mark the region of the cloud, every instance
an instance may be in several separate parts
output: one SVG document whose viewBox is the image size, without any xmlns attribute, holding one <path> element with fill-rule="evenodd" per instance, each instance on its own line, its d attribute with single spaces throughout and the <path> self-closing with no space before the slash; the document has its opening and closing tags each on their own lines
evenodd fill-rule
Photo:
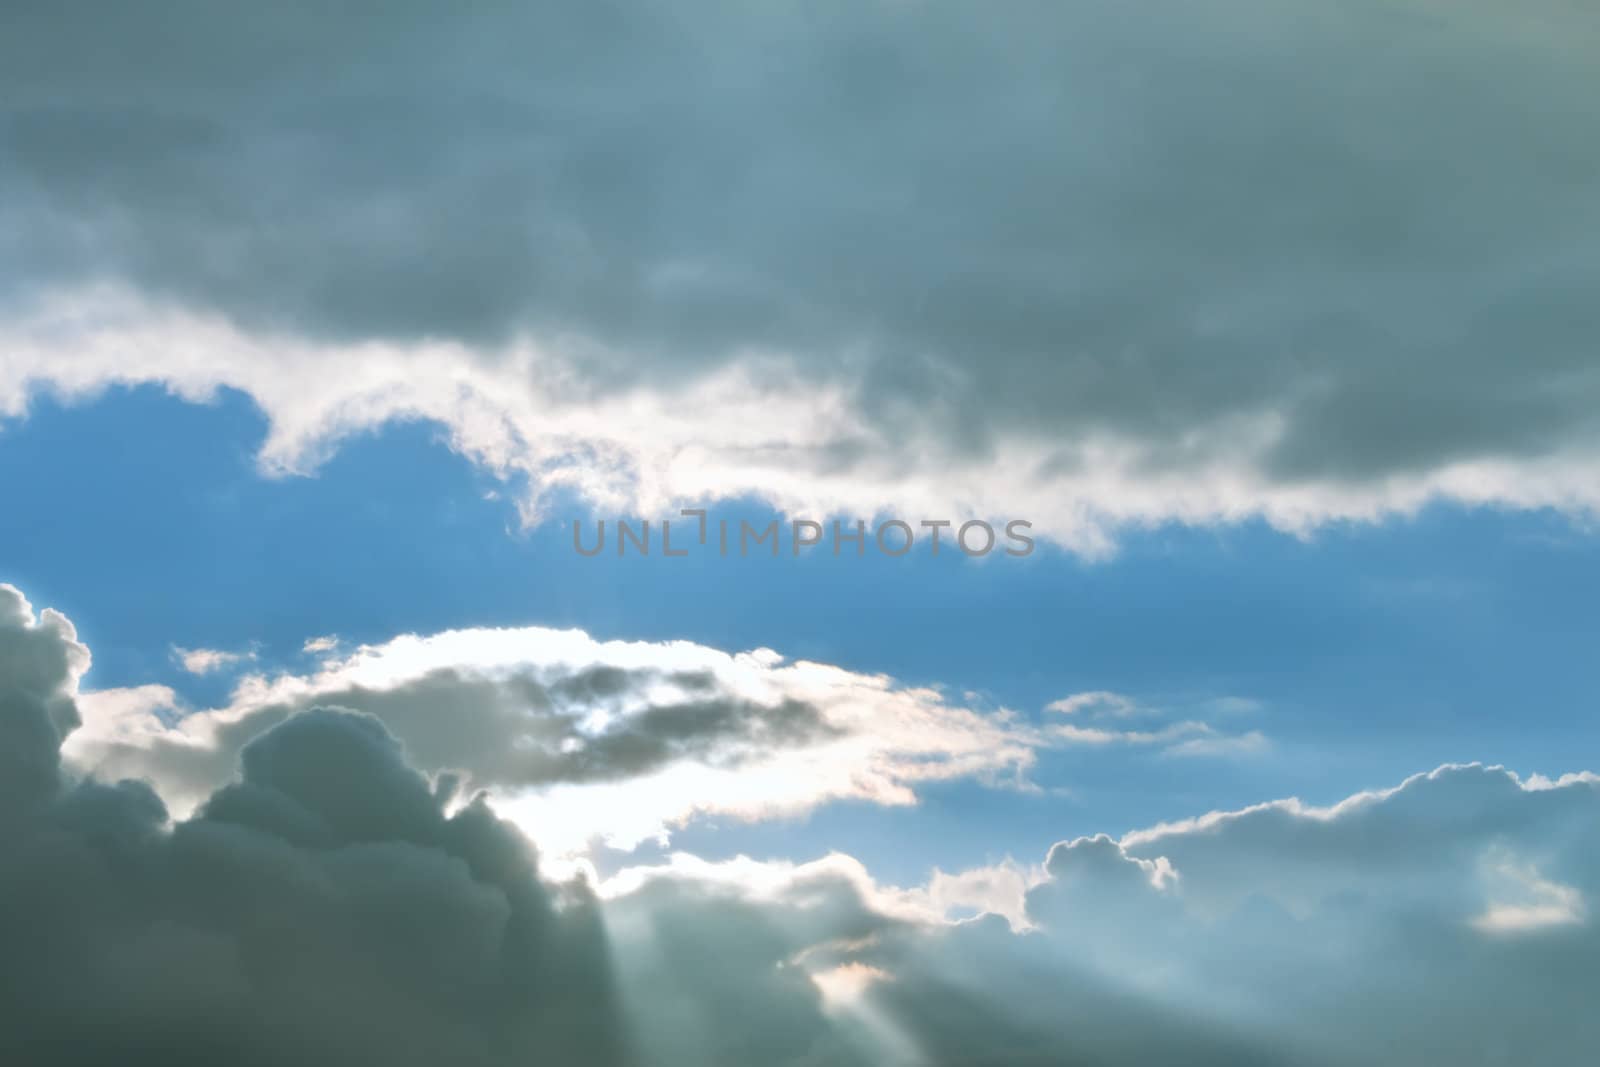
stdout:
<svg viewBox="0 0 1600 1067">
<path fill-rule="evenodd" d="M 1327 808 L 1286 800 L 1109 838 L 1059 844 L 1049 855 L 1050 878 L 1028 891 L 1028 916 L 1068 950 L 1113 973 L 1137 977 L 1139 988 L 1242 1024 L 1270 1026 L 1325 1062 L 1563 1063 L 1582 1057 L 1599 1034 L 1580 1005 L 1593 996 L 1586 963 L 1600 948 L 1586 905 L 1600 889 L 1600 869 L 1594 862 L 1600 779 L 1583 773 L 1554 782 L 1520 778 L 1500 768 L 1465 764 L 1415 776 L 1394 789 L 1359 794 Z M 1152 863 L 1171 871 L 1168 879 L 1151 878 Z"/>
<path fill-rule="evenodd" d="M 89 649 L 77 641 L 76 630 L 67 618 L 50 608 L 36 616 L 31 605 L 16 587 L 0 583 L 0 710 L 0 800 L 7 815 L 16 810 L 27 811 L 53 793 L 60 772 L 59 742 L 80 723 L 75 697 L 78 680 L 90 665 Z"/>
<path fill-rule="evenodd" d="M 1512 856 L 1487 865 L 1492 881 L 1499 884 L 1494 896 L 1483 913 L 1472 921 L 1478 929 L 1493 932 L 1517 933 L 1584 923 L 1587 909 L 1583 895 L 1576 887 L 1564 885 L 1542 878 L 1532 865 L 1517 863 Z"/>
<path fill-rule="evenodd" d="M 1064 961 L 1036 951 L 1043 942 L 1015 937 L 997 918 L 952 926 L 929 921 L 902 907 L 844 857 L 809 864 L 685 863 L 620 876 L 630 887 L 605 903 L 625 1000 L 637 1013 L 635 1024 L 666 1062 L 709 1064 L 951 1065 L 1086 1062 L 1111 1064 L 1161 1062 L 1268 1064 L 1253 1042 L 1149 1000 L 1122 993 Z"/>
<path fill-rule="evenodd" d="M 1448 767 L 1324 809 L 1283 801 L 1112 838 L 1103 834 L 1056 843 L 1039 869 L 1007 865 L 961 873 L 962 881 L 1024 884 L 1025 921 L 1006 923 L 995 916 L 952 922 L 932 885 L 904 890 L 876 883 L 859 863 L 837 855 L 810 864 L 700 861 L 680 856 L 657 867 L 625 870 L 601 885 L 628 987 L 671 969 L 657 955 L 644 975 L 635 946 L 688 953 L 725 938 L 751 955 L 718 957 L 756 983 L 798 971 L 813 981 L 768 991 L 808 1024 L 788 1032 L 806 1051 L 761 1057 L 763 1061 L 928 1064 L 1089 1062 L 1111 1065 L 1159 1062 L 1348 1065 L 1378 1063 L 1580 1063 L 1600 1033 L 1588 1007 L 1595 994 L 1592 962 L 1600 948 L 1587 905 L 1600 889 L 1600 868 L 1593 860 L 1600 817 L 1600 778 L 1578 774 L 1550 784 L 1477 765 Z M 664 1018 L 693 1018 L 691 982 L 657 1007 Z M 738 915 L 719 936 L 715 915 Z M 730 1015 L 752 1010 L 734 999 Z"/>
<path fill-rule="evenodd" d="M 237 772 L 187 819 L 173 823 L 155 792 L 144 784 L 11 772 L 0 812 L 0 846 L 8 860 L 0 886 L 0 1054 L 43 1067 L 115 1057 L 201 1063 L 223 1054 L 260 1066 L 333 1062 L 637 1064 L 676 1067 L 937 1062 L 932 1023 L 968 1016 L 959 1036 L 971 1047 L 1005 1050 L 1041 1040 L 980 1000 L 936 984 L 913 992 L 908 961 L 930 928 L 923 922 L 877 911 L 864 898 L 865 872 L 847 858 L 772 873 L 765 879 L 713 877 L 714 865 L 693 864 L 689 878 L 652 875 L 603 905 L 582 885 L 544 881 L 531 845 L 478 800 L 447 814 L 451 794 L 409 766 L 400 743 L 366 713 L 313 708 L 272 725 L 239 750 Z M 60 616 L 39 616 L 11 588 L 0 589 L 0 724 L 8 741 L 24 736 L 57 741 L 88 657 Z M 911 1004 L 876 1021 L 858 1014 L 881 984 Z M 891 950 L 881 966 L 845 957 L 874 942 Z M 40 768 L 45 746 L 9 747 Z"/>
<path fill-rule="evenodd" d="M 1199 736 L 1189 737 L 1172 744 L 1163 749 L 1163 754 L 1178 757 L 1221 757 L 1263 754 L 1271 748 L 1271 741 L 1258 729 L 1234 735 L 1221 735 L 1208 729 Z"/>
<path fill-rule="evenodd" d="M 599 642 L 583 632 L 532 628 L 464 630 L 401 638 L 323 658 L 310 674 L 246 675 L 224 708 L 190 709 L 173 690 L 157 687 L 87 693 L 80 698 L 84 723 L 65 748 L 74 766 L 103 776 L 149 779 L 173 809 L 188 812 L 230 775 L 241 750 L 263 730 L 316 706 L 337 706 L 373 714 L 404 742 L 412 760 L 431 773 L 447 773 L 462 792 L 491 789 L 498 812 L 524 825 L 541 826 L 545 848 L 561 856 L 583 854 L 596 836 L 616 848 L 632 848 L 702 814 L 751 819 L 797 814 L 840 799 L 890 805 L 911 804 L 922 784 L 963 777 L 1001 784 L 1019 782 L 1048 738 L 1009 711 L 980 712 L 952 703 L 941 692 L 758 650 L 733 654 L 685 642 Z"/>
<path fill-rule="evenodd" d="M 1068 716 L 1074 721 L 1045 723 L 1040 732 L 1053 743 L 1065 745 L 1152 747 L 1165 756 L 1188 757 L 1228 757 L 1263 753 L 1271 747 L 1270 740 L 1259 729 L 1230 734 L 1199 718 L 1174 719 L 1175 712 L 1233 716 L 1244 710 L 1260 710 L 1259 703 L 1236 697 L 1215 698 L 1177 709 L 1147 704 L 1127 695 L 1099 689 L 1075 694 L 1047 703 L 1044 712 Z M 1149 722 L 1143 729 L 1130 727 L 1129 722 Z"/>
<path fill-rule="evenodd" d="M 172 809 L 186 813 L 229 775 L 241 749 L 257 733 L 312 706 L 337 706 L 373 714 L 404 742 L 414 762 L 429 773 L 448 775 L 461 791 L 492 789 L 497 812 L 523 825 L 539 826 L 546 851 L 563 860 L 584 856 L 597 839 L 617 850 L 668 840 L 672 831 L 698 817 L 724 816 L 751 821 L 797 815 L 840 800 L 908 806 L 928 783 L 968 778 L 999 787 L 1032 787 L 1027 776 L 1041 750 L 1078 746 L 1144 748 L 1161 757 L 1228 758 L 1264 753 L 1271 743 L 1261 731 L 1233 732 L 1181 714 L 1212 712 L 1213 701 L 1164 709 L 1115 693 L 1084 693 L 1050 704 L 1047 713 L 1071 707 L 1074 722 L 1036 722 L 1006 708 L 984 711 L 953 702 L 949 693 L 813 662 L 789 660 L 769 649 L 731 653 L 682 641 L 655 643 L 598 640 L 581 631 L 526 627 L 409 635 L 322 658 L 311 674 L 246 675 L 223 708 L 192 709 L 170 688 L 152 686 L 85 693 L 79 700 L 85 722 L 64 748 L 74 767 L 100 775 L 148 779 Z"/>
<path fill-rule="evenodd" d="M 174 656 L 186 672 L 199 676 L 215 673 L 253 660 L 257 654 L 253 651 L 236 652 L 199 648 L 191 649 L 174 646 L 172 651 Z"/>
<path fill-rule="evenodd" d="M 135 733 L 172 692 L 153 686 L 100 698 L 78 691 L 90 657 L 67 620 L 0 585 L 0 962 L 0 1056 L 43 1066 L 117 1058 L 206 1063 L 223 1054 L 260 1067 L 369 1060 L 393 1064 L 542 1062 L 682 1067 L 1023 1064 L 1027 1063 L 1341 1065 L 1380 1063 L 1582 1063 L 1600 1035 L 1592 1013 L 1598 942 L 1589 907 L 1600 888 L 1600 775 L 1520 778 L 1501 768 L 1456 764 L 1323 807 L 1287 799 L 1131 832 L 1059 841 L 1036 868 L 1011 861 L 902 889 L 878 883 L 857 859 L 835 854 L 810 863 L 686 857 L 620 871 L 595 887 L 549 882 L 524 834 L 445 776 L 425 777 L 387 726 L 368 713 L 313 707 L 259 725 L 227 775 L 187 819 L 174 820 L 148 784 L 65 774 L 55 751 L 80 717 L 92 729 L 107 699 L 122 704 L 118 722 Z M 363 650 L 327 670 L 398 683 L 456 649 L 417 637 L 403 666 L 390 648 Z M 587 699 L 620 697 L 619 676 L 591 669 L 562 678 Z M 666 653 L 661 646 L 619 645 L 610 656 L 636 671 Z M 749 654 L 756 673 L 788 669 L 772 654 Z"/>
<path fill-rule="evenodd" d="M 1134 11 L 1090 0 L 994 9 L 950 2 L 728 6 L 698 2 L 618 13 L 576 0 L 447 20 L 420 4 L 397 7 L 377 30 L 359 14 L 285 3 L 238 23 L 203 5 L 181 5 L 181 35 L 112 3 L 70 19 L 41 7 L 19 13 L 0 48 L 7 160 L 0 168 L 0 299 L 7 307 L 0 409 L 23 411 L 31 387 L 82 395 L 112 384 L 149 380 L 196 399 L 225 386 L 248 392 L 272 420 L 261 461 L 268 470 L 310 470 L 347 434 L 394 419 L 437 419 L 461 451 L 526 486 L 529 515 L 568 488 L 603 508 L 659 512 L 678 502 L 754 494 L 792 511 L 1019 517 L 1074 549 L 1104 552 L 1124 523 L 1266 520 L 1287 529 L 1411 510 L 1430 500 L 1593 511 L 1600 446 L 1592 300 L 1600 262 L 1591 221 L 1600 142 L 1593 112 L 1600 27 L 1585 5 L 1390 2 L 1157 4 Z"/>
<path fill-rule="evenodd" d="M 369 1061 L 395 1064 L 628 1063 L 598 905 L 581 885 L 553 886 L 540 878 L 533 850 L 518 833 L 476 802 L 446 817 L 427 780 L 405 764 L 401 747 L 374 718 L 347 712 L 312 710 L 255 739 L 241 751 L 239 776 L 212 795 L 193 818 L 173 825 L 157 795 L 143 783 L 69 780 L 48 756 L 59 741 L 87 657 L 64 620 L 48 611 L 36 619 L 19 593 L 5 585 L 0 594 L 0 851 L 6 856 L 0 890 L 0 1057 L 43 1066 L 108 1060 L 196 1063 L 222 1058 L 253 1065 Z"/>
<path fill-rule="evenodd" d="M 1053 701 L 1046 705 L 1045 711 L 1069 715 L 1075 715 L 1088 710 L 1098 716 L 1129 716 L 1138 712 L 1138 706 L 1130 697 L 1110 691 L 1090 691 L 1075 694 Z"/>
</svg>

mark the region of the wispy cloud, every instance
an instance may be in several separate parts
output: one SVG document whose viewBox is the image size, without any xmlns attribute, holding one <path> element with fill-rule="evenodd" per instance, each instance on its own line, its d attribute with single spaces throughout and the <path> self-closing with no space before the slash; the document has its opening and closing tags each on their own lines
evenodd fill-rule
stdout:
<svg viewBox="0 0 1600 1067">
<path fill-rule="evenodd" d="M 187 673 L 199 676 L 212 674 L 239 667 L 254 660 L 257 654 L 254 650 L 240 651 L 229 651 L 201 648 L 185 648 L 173 645 L 172 652 L 174 657 Z"/>
<path fill-rule="evenodd" d="M 1066 745 L 1150 747 L 1169 757 L 1223 757 L 1259 754 L 1271 749 L 1269 738 L 1260 730 L 1232 733 L 1203 718 L 1179 717 L 1199 714 L 1224 719 L 1262 710 L 1261 702 L 1229 695 L 1173 705 L 1146 703 L 1125 694 L 1103 690 L 1080 692 L 1048 703 L 1044 709 L 1047 715 L 1067 715 L 1072 721 L 1047 721 L 1041 728 L 1045 736 Z"/>
</svg>

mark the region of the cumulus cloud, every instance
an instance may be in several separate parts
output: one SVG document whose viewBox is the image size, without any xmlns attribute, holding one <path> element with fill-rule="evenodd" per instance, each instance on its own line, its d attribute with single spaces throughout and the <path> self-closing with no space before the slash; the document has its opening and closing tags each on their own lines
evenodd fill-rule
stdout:
<svg viewBox="0 0 1600 1067">
<path fill-rule="evenodd" d="M 1219 0 L 1201 5 L 874 3 L 616 6 L 570 1 L 446 18 L 426 5 L 397 5 L 381 20 L 289 2 L 235 21 L 208 5 L 177 3 L 159 20 L 116 4 L 19 8 L 0 47 L 6 157 L 0 171 L 0 264 L 5 265 L 0 405 L 17 412 L 34 386 L 76 393 L 143 380 L 198 398 L 223 385 L 248 391 L 273 423 L 261 458 L 269 469 L 310 469 L 347 433 L 399 417 L 441 420 L 461 450 L 528 485 L 530 515 L 552 488 L 574 487 L 602 506 L 655 510 L 683 500 L 753 493 L 787 509 L 1026 517 L 1064 544 L 1099 551 L 1121 522 L 1266 519 L 1288 528 L 1413 508 L 1430 499 L 1593 510 L 1600 442 L 1591 293 L 1600 277 L 1592 190 L 1600 164 L 1594 97 L 1600 24 L 1590 6 L 1547 0 L 1529 4 Z"/>
<path fill-rule="evenodd" d="M 411 635 L 322 659 L 312 674 L 244 677 L 225 708 L 192 709 L 169 687 L 153 686 L 86 693 L 79 700 L 85 725 L 66 744 L 73 766 L 104 776 L 151 780 L 172 808 L 189 811 L 230 775 L 242 749 L 261 731 L 316 706 L 338 706 L 373 714 L 405 743 L 413 761 L 430 772 L 448 775 L 462 791 L 493 789 L 497 811 L 525 825 L 541 825 L 544 847 L 565 856 L 584 852 L 594 837 L 620 849 L 658 838 L 698 813 L 751 819 L 797 814 L 839 799 L 900 806 L 914 802 L 920 784 L 969 777 L 1001 785 L 1021 783 L 1039 747 L 1059 743 L 1008 710 L 982 712 L 951 702 L 943 692 L 807 661 L 789 661 L 766 648 L 733 654 L 694 644 L 600 641 L 580 632 L 530 627 Z"/>
<path fill-rule="evenodd" d="M 926 893 L 881 887 L 847 856 L 803 864 L 732 862 L 713 864 L 681 858 L 658 868 L 623 871 L 602 887 L 625 1000 L 640 1012 L 637 1024 L 672 1061 L 712 1064 L 946 1065 L 1086 1062 L 1111 1064 L 1163 1062 L 1264 1064 L 1274 1062 L 1252 1038 L 1175 1009 L 1086 972 L 1036 938 L 1019 938 L 998 918 L 950 925 L 928 914 Z"/>
<path fill-rule="evenodd" d="M 883 911 L 869 903 L 870 878 L 847 858 L 773 871 L 754 865 L 679 864 L 674 878 L 653 871 L 603 905 L 581 884 L 554 885 L 542 878 L 532 846 L 478 800 L 449 813 L 450 791 L 411 768 L 399 743 L 375 717 L 316 707 L 268 725 L 239 750 L 236 772 L 187 819 L 175 822 L 147 784 L 68 778 L 49 756 L 72 725 L 77 685 L 89 659 L 64 618 L 34 613 L 15 590 L 0 586 L 0 726 L 6 739 L 0 837 L 8 861 L 0 878 L 0 1054 L 43 1067 L 115 1058 L 194 1064 L 222 1057 L 263 1067 L 346 1062 L 624 1064 L 707 1067 L 940 1062 L 936 1023 L 966 1017 L 959 1036 L 968 1049 L 1067 1048 L 1063 1034 L 1043 1038 L 982 999 L 925 976 L 913 991 L 913 966 L 877 966 L 848 958 L 857 948 L 879 943 L 905 961 L 932 928 L 932 916 L 904 902 Z M 911 1004 L 880 1019 L 860 1016 L 856 1006 L 880 983 Z"/>
<path fill-rule="evenodd" d="M 88 648 L 77 641 L 75 628 L 66 617 L 49 608 L 36 617 L 32 607 L 19 590 L 9 584 L 0 584 L 0 705 L 0 796 L 7 814 L 15 810 L 24 810 L 51 795 L 60 774 L 60 741 L 81 722 L 75 699 L 78 680 L 90 664 Z"/>
<path fill-rule="evenodd" d="M 534 1062 L 614 1064 L 628 1062 L 596 900 L 581 886 L 556 887 L 540 879 L 534 853 L 521 835 L 476 802 L 447 817 L 425 778 L 405 764 L 399 744 L 370 716 L 313 710 L 258 738 L 241 750 L 239 777 L 213 794 L 193 818 L 174 825 L 157 795 L 144 783 L 69 780 L 49 756 L 70 724 L 73 693 L 88 658 L 62 618 L 48 613 L 36 619 L 14 588 L 0 588 L 0 849 L 6 857 L 0 884 L 0 1053 L 7 1061 L 43 1065 L 97 1062 L 328 1064 L 344 1062 L 504 1064 Z"/>
<path fill-rule="evenodd" d="M 186 1063 L 226 1058 L 263 1066 L 349 1062 L 630 1064 L 690 1067 L 1027 1064 L 1554 1064 L 1583 1062 L 1600 1037 L 1591 1008 L 1599 949 L 1590 908 L 1600 885 L 1600 777 L 1520 778 L 1498 767 L 1450 766 L 1322 808 L 1287 799 L 1128 833 L 1060 841 L 1036 867 L 1009 862 L 904 888 L 884 885 L 848 855 L 803 863 L 673 857 L 657 866 L 625 868 L 598 885 L 550 882 L 525 835 L 446 776 L 425 777 L 384 723 L 369 713 L 316 707 L 255 721 L 226 778 L 178 821 L 146 783 L 66 773 L 56 752 L 81 717 L 89 730 L 105 710 L 78 688 L 90 658 L 68 621 L 0 585 L 0 936 L 0 1056 L 45 1067 L 115 1058 Z M 410 677 L 383 651 L 369 649 L 329 668 L 372 680 Z M 590 668 L 562 678 L 589 699 L 618 697 L 617 677 Z M 116 692 L 126 718 L 173 697 L 150 687 Z M 612 658 L 662 656 L 659 646 L 622 646 Z M 447 652 L 416 638 L 415 657 Z"/>
<path fill-rule="evenodd" d="M 1586 906 L 1600 888 L 1600 868 L 1594 864 L 1600 780 L 1584 773 L 1553 782 L 1519 778 L 1499 767 L 1445 766 L 1388 790 L 1359 794 L 1328 808 L 1283 801 L 1106 839 L 1057 844 L 1046 863 L 1052 877 L 1028 891 L 1028 917 L 1115 973 L 1137 976 L 1140 987 L 1252 1026 L 1273 1025 L 1326 1062 L 1561 1063 L 1583 1058 L 1600 1035 L 1583 1004 L 1595 995 L 1587 977 L 1600 949 Z"/>
<path fill-rule="evenodd" d="M 1057 843 L 1037 869 L 1008 865 L 963 873 L 964 881 L 1022 884 L 1023 918 L 1007 923 L 994 916 L 951 923 L 933 885 L 906 890 L 877 884 L 859 864 L 838 855 L 811 864 L 706 863 L 681 857 L 661 866 L 623 871 L 601 886 L 618 944 L 693 945 L 682 934 L 652 942 L 652 923 L 692 908 L 708 932 L 719 914 L 734 912 L 757 959 L 727 958 L 761 982 L 797 969 L 815 988 L 770 989 L 810 1025 L 789 1030 L 786 1038 L 829 1053 L 792 1061 L 928 1064 L 1014 1063 L 1549 1064 L 1581 1062 L 1600 1035 L 1589 1008 L 1600 947 L 1586 906 L 1600 888 L 1595 849 L 1600 818 L 1600 779 L 1582 774 L 1549 784 L 1474 764 L 1449 767 L 1323 809 L 1285 801 L 1114 837 L 1099 835 Z M 623 983 L 639 982 L 640 960 L 624 949 Z M 692 985 L 659 1010 L 683 1018 Z"/>
</svg>

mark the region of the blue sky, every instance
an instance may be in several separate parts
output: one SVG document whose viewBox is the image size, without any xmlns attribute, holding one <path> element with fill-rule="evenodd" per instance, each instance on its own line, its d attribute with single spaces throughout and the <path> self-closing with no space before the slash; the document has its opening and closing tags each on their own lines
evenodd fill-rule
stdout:
<svg viewBox="0 0 1600 1067">
<path fill-rule="evenodd" d="M 1486 761 L 1552 777 L 1594 764 L 1592 647 L 1600 631 L 1590 600 L 1600 549 L 1583 522 L 1558 514 L 1431 508 L 1412 518 L 1324 527 L 1302 540 L 1251 523 L 1199 530 L 1172 525 L 1125 534 L 1113 558 L 1088 561 L 1048 546 L 1027 559 L 832 557 L 577 557 L 566 522 L 601 517 L 578 501 L 563 502 L 538 526 L 523 528 L 506 485 L 451 451 L 436 426 L 404 423 L 359 436 L 309 476 L 264 477 L 255 463 L 265 423 L 249 399 L 232 392 L 198 405 L 143 386 L 72 404 L 42 396 L 0 436 L 0 473 L 16 506 L 6 527 L 7 580 L 74 617 L 95 655 L 86 683 L 98 688 L 171 684 L 198 707 L 225 701 L 238 669 L 197 677 L 181 669 L 173 647 L 255 651 L 249 671 L 305 670 L 304 641 L 331 632 L 354 644 L 468 626 L 574 626 L 606 639 L 695 641 L 731 650 L 768 646 L 787 655 L 980 695 L 979 702 L 1042 718 L 1046 703 L 1074 693 L 1106 689 L 1185 714 L 1232 696 L 1250 705 L 1220 712 L 1223 724 L 1265 734 L 1267 750 L 1205 759 L 1094 749 L 1046 754 L 1029 776 L 1042 793 L 958 781 L 930 787 L 912 809 L 848 803 L 772 824 L 691 824 L 674 843 L 704 856 L 814 857 L 841 848 L 895 879 L 916 880 L 935 866 L 969 866 L 1035 852 L 1063 835 L 1118 831 L 1285 795 L 1323 804 L 1446 762 Z M 756 502 L 727 502 L 712 515 L 764 524 L 771 513 Z"/>
</svg>

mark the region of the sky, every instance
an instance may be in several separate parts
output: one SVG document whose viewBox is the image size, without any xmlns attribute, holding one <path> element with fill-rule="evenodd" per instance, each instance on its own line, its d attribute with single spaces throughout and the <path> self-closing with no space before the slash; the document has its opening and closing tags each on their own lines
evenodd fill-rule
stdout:
<svg viewBox="0 0 1600 1067">
<path fill-rule="evenodd" d="M 1595 1049 L 1600 758 L 1594 722 L 1600 576 L 1600 360 L 1595 351 L 1598 18 L 1583 4 L 1290 3 L 551 3 L 340 8 L 15 4 L 0 35 L 0 843 L 1 1051 L 47 1067 L 117 1050 L 139 1062 L 749 1065 L 1574 1063 Z M 652 531 L 648 552 L 618 539 L 620 522 Z M 836 552 L 832 523 L 867 533 Z M 777 523 L 777 548 L 739 538 Z"/>
</svg>

